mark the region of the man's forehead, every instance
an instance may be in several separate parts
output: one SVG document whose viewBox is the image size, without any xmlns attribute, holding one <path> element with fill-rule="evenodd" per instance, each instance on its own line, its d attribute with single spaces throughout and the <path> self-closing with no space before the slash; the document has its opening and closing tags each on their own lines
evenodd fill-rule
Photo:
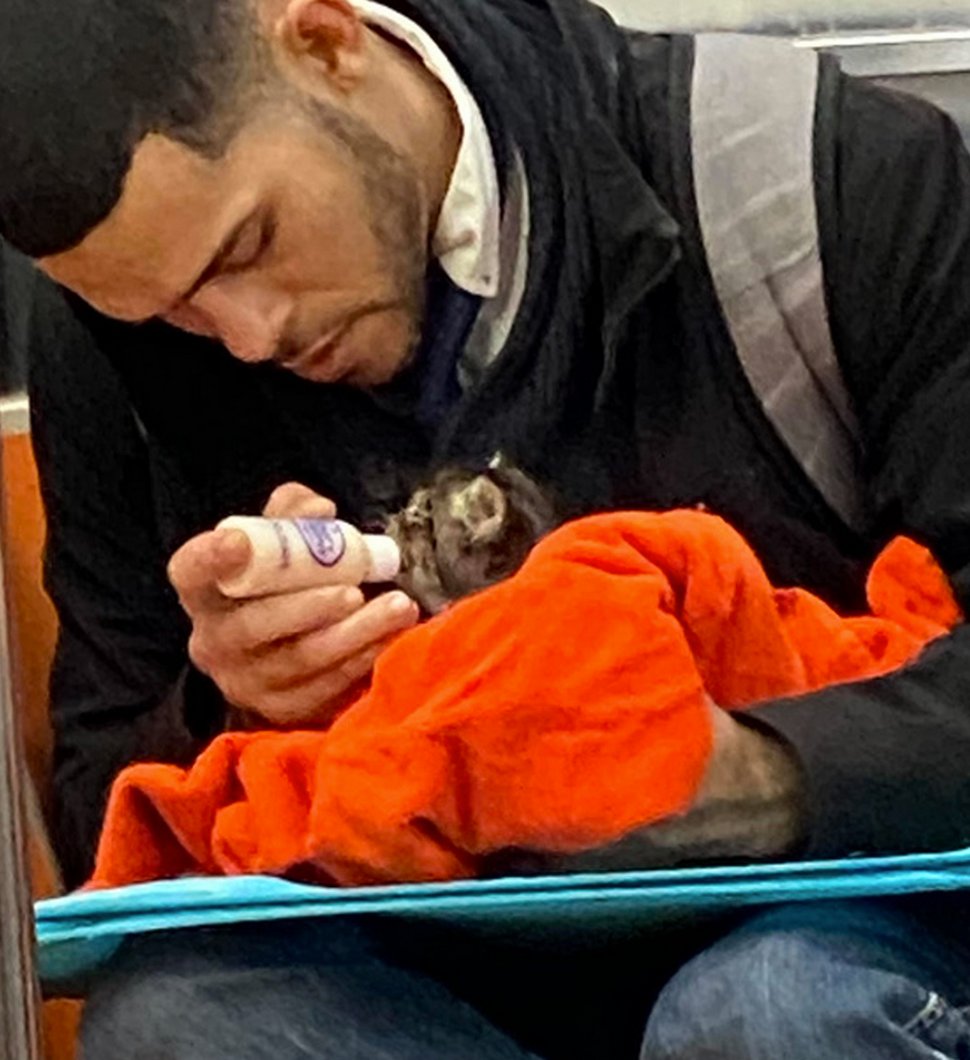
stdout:
<svg viewBox="0 0 970 1060">
<path fill-rule="evenodd" d="M 150 135 L 138 145 L 125 181 L 122 197 L 109 216 L 72 250 L 40 260 L 41 268 L 63 285 L 75 291 L 102 312 L 121 319 L 141 320 L 161 312 L 201 269 L 230 216 L 239 208 L 227 190 L 227 168 L 223 163 L 209 161 L 183 145 L 159 135 Z"/>
</svg>

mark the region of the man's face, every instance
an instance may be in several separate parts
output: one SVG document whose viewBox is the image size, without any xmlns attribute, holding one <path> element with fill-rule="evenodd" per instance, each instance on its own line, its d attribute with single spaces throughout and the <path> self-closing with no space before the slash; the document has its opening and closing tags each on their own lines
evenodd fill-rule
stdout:
<svg viewBox="0 0 970 1060">
<path fill-rule="evenodd" d="M 224 157 L 212 162 L 164 136 L 150 136 L 138 146 L 119 206 L 76 249 L 41 262 L 46 271 L 108 315 L 135 321 L 159 316 L 180 328 L 220 340 L 236 357 L 249 362 L 273 360 L 307 378 L 323 382 L 343 381 L 364 386 L 387 381 L 408 357 L 419 334 L 428 226 L 414 173 L 384 145 L 388 157 L 364 159 L 329 141 L 308 115 L 275 114 L 245 125 Z"/>
<path fill-rule="evenodd" d="M 363 29 L 345 0 L 290 0 L 282 20 L 291 19 L 289 37 L 299 37 L 283 92 L 259 96 L 223 156 L 212 160 L 163 135 L 151 134 L 137 146 L 121 198 L 109 216 L 72 249 L 39 262 L 47 273 L 109 316 L 134 322 L 159 317 L 180 328 L 217 339 L 246 362 L 273 361 L 310 380 L 371 386 L 386 382 L 406 363 L 419 338 L 433 204 L 424 159 L 408 145 L 450 141 L 454 126 L 438 124 L 430 138 L 406 127 L 414 114 L 446 112 L 425 84 L 397 103 L 388 72 L 401 71 L 406 85 L 414 63 Z M 317 62 L 306 42 L 325 51 L 325 63 Z M 325 82 L 342 78 L 338 91 Z M 449 101 L 445 120 L 453 123 Z"/>
</svg>

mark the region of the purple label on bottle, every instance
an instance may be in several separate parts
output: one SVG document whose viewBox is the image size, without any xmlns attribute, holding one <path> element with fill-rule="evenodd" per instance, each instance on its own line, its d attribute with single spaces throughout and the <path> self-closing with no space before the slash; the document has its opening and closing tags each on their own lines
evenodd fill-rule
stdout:
<svg viewBox="0 0 970 1060">
<path fill-rule="evenodd" d="M 338 523 L 332 520 L 303 518 L 295 518 L 293 522 L 311 554 L 317 562 L 326 567 L 332 567 L 340 561 L 346 550 L 346 543 L 344 535 Z"/>
</svg>

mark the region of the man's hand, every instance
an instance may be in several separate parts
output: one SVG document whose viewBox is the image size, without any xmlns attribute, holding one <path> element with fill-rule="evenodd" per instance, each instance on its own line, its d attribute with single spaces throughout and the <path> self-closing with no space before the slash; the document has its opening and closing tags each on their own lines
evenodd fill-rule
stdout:
<svg viewBox="0 0 970 1060">
<path fill-rule="evenodd" d="M 273 725 L 326 724 L 334 718 L 356 687 L 369 675 L 377 655 L 393 637 L 416 623 L 418 607 L 402 592 L 387 593 L 367 603 L 358 587 L 322 587 L 247 601 L 232 601 L 217 591 L 217 580 L 238 570 L 248 559 L 248 543 L 239 530 L 216 530 L 199 535 L 180 548 L 169 563 L 169 577 L 193 625 L 188 651 L 194 664 L 214 680 L 230 704 L 257 713 Z M 297 516 L 331 518 L 336 514 L 333 503 L 302 486 L 288 483 L 275 491 L 263 511 L 267 517 L 286 518 Z"/>
<path fill-rule="evenodd" d="M 633 832 L 611 846 L 574 855 L 550 855 L 539 852 L 517 852 L 497 855 L 487 867 L 488 874 L 629 871 L 729 859 L 761 860 L 793 854 L 803 837 L 802 782 L 800 767 L 788 747 L 773 736 L 747 724 L 707 700 L 713 733 L 713 748 L 708 766 L 692 805 L 683 814 Z"/>
<path fill-rule="evenodd" d="M 640 834 L 656 851 L 659 859 L 666 853 L 671 861 L 705 861 L 728 858 L 760 859 L 781 857 L 792 852 L 803 838 L 802 777 L 798 764 L 789 748 L 773 735 L 753 727 L 707 700 L 713 731 L 713 751 L 695 801 L 683 815 L 643 830 Z"/>
</svg>

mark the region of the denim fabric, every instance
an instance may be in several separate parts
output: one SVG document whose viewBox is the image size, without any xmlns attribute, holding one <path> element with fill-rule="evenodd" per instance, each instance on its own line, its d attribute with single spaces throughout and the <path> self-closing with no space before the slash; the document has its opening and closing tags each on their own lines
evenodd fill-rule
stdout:
<svg viewBox="0 0 970 1060">
<path fill-rule="evenodd" d="M 905 903 L 858 902 L 786 906 L 755 917 L 699 951 L 697 937 L 614 939 L 607 945 L 495 943 L 465 932 L 369 920 L 331 920 L 143 936 L 124 950 L 90 995 L 82 1033 L 82 1060 L 331 1060 L 637 1060 L 813 1060 L 970 1060 L 970 960 L 961 943 L 947 941 L 946 930 L 912 913 Z M 683 965 L 670 979 L 672 962 Z"/>
<path fill-rule="evenodd" d="M 528 1055 L 435 980 L 382 958 L 366 928 L 349 921 L 333 920 L 320 925 L 284 925 L 271 931 L 247 928 L 141 937 L 136 945 L 128 946 L 87 1000 L 80 1055 L 86 1060 L 352 1060 L 430 1060 L 434 1057 L 475 1057 L 484 1060 L 528 1060 Z"/>
<path fill-rule="evenodd" d="M 970 958 L 961 941 L 946 940 L 941 924 L 931 925 L 899 904 L 860 902 L 783 907 L 758 917 L 688 962 L 664 989 L 651 1012 L 641 1060 L 955 1060 L 970 1060 Z"/>
</svg>

